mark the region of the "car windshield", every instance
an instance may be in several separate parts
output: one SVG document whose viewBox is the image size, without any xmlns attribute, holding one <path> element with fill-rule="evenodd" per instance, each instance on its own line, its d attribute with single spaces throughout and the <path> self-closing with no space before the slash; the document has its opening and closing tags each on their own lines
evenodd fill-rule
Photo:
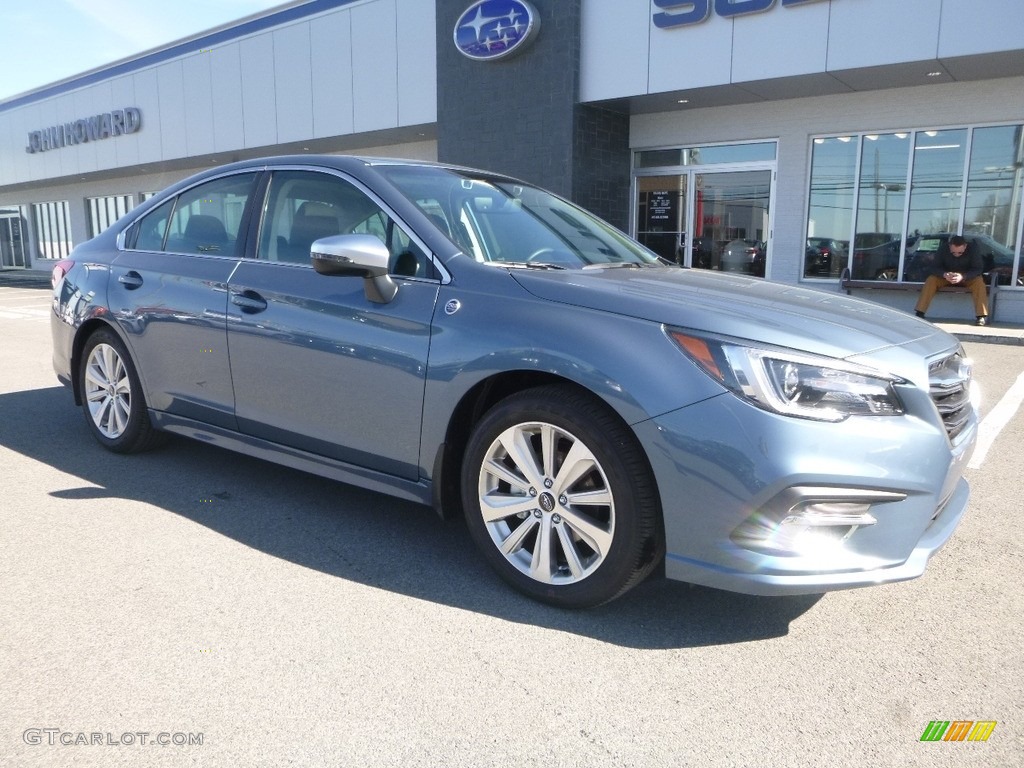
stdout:
<svg viewBox="0 0 1024 768">
<path fill-rule="evenodd" d="M 404 195 L 422 209 L 438 228 L 466 253 L 478 261 L 542 267 L 581 268 L 592 265 L 650 265 L 662 263 L 659 257 L 606 223 L 577 207 L 539 188 L 502 179 L 431 166 L 380 165 L 375 168 Z"/>
</svg>

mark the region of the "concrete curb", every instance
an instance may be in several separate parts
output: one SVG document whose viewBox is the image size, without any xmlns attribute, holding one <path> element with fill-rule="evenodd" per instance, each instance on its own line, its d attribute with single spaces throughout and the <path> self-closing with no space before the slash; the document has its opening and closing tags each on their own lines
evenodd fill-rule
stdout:
<svg viewBox="0 0 1024 768">
<path fill-rule="evenodd" d="M 969 323 L 941 322 L 933 323 L 962 341 L 1010 345 L 1024 345 L 1024 326 L 1007 324 L 997 324 L 980 327 Z"/>
<path fill-rule="evenodd" d="M 39 287 L 50 288 L 51 272 L 47 271 L 15 268 L 14 269 L 4 268 L 0 268 L 0 286 Z"/>
</svg>

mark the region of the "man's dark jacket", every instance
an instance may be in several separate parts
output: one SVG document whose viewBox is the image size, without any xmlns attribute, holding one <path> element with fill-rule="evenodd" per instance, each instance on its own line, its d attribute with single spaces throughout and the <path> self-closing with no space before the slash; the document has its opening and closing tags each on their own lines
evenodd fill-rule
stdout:
<svg viewBox="0 0 1024 768">
<path fill-rule="evenodd" d="M 929 274 L 941 277 L 948 272 L 956 272 L 962 274 L 965 282 L 982 274 L 984 270 L 983 260 L 976 247 L 974 242 L 969 240 L 964 254 L 959 257 L 954 256 L 949 249 L 948 241 L 943 241 L 937 253 Z"/>
</svg>

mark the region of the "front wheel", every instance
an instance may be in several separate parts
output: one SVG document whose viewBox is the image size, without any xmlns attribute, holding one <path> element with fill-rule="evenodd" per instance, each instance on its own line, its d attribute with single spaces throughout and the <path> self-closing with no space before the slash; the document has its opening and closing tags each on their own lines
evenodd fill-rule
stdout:
<svg viewBox="0 0 1024 768">
<path fill-rule="evenodd" d="M 462 492 L 468 527 L 477 545 L 500 576 L 526 595 L 554 605 L 573 608 L 590 607 L 612 600 L 643 580 L 658 563 L 663 553 L 660 505 L 652 473 L 634 436 L 610 409 L 594 397 L 571 386 L 554 385 L 528 390 L 511 396 L 494 406 L 476 426 L 469 442 L 463 467 Z"/>
<path fill-rule="evenodd" d="M 149 419 L 139 379 L 129 355 L 122 341 L 110 330 L 98 330 L 89 337 L 83 348 L 79 382 L 85 416 L 91 432 L 104 447 L 116 453 L 130 453 L 142 451 L 154 446 L 159 440 L 160 434 L 153 428 Z"/>
</svg>

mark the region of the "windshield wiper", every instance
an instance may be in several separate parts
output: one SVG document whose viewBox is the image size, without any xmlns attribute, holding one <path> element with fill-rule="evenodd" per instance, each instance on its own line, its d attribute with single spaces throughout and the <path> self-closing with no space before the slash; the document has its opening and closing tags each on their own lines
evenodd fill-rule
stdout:
<svg viewBox="0 0 1024 768">
<path fill-rule="evenodd" d="M 547 270 L 551 269 L 560 270 L 566 270 L 565 266 L 551 263 L 539 262 L 525 262 L 503 261 L 490 261 L 485 263 L 492 266 L 514 269 L 534 269 Z"/>
<path fill-rule="evenodd" d="M 615 263 L 597 263 L 585 265 L 582 269 L 587 270 L 618 268 L 638 269 L 651 267 L 660 265 L 653 263 L 649 264 L 634 262 L 619 262 Z"/>
</svg>

